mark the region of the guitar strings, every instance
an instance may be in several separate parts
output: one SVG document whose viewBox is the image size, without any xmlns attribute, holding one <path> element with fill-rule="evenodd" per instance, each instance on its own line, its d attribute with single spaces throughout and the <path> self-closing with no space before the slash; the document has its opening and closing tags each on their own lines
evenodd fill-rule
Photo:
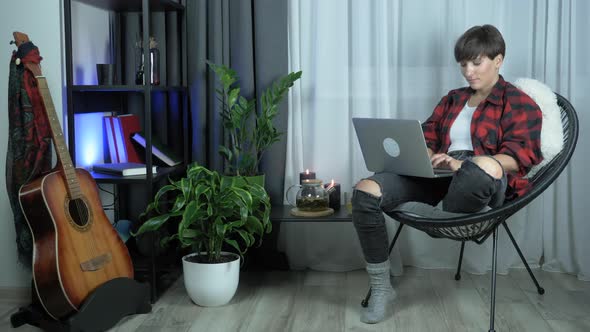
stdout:
<svg viewBox="0 0 590 332">
<path fill-rule="evenodd" d="M 63 150 L 58 153 L 62 163 L 62 170 L 64 174 L 70 199 L 74 201 L 75 207 L 79 221 L 89 222 L 89 211 L 82 199 L 81 200 L 82 194 L 77 175 L 70 158 L 67 160 L 68 155 L 67 156 Z M 63 149 L 65 142 L 59 123 L 55 117 L 49 117 L 49 114 L 46 114 L 50 121 L 51 130 L 54 134 L 55 144 Z M 43 100 L 48 102 L 45 106 L 46 110 L 53 110 L 53 114 L 55 114 L 55 109 L 52 102 L 48 87 L 44 81 L 45 84 L 39 84 L 39 89 L 43 97 Z M 89 237 L 89 246 L 93 257 L 96 257 L 99 253 L 99 251 L 93 235 L 93 227 L 89 227 L 85 232 Z M 73 174 L 68 174 L 75 178 L 79 197 L 74 197 L 74 190 L 71 186 L 68 180 L 68 176 L 66 169 L 64 167 L 67 162 L 70 171 L 72 169 L 74 170 Z M 65 164 L 63 159 L 67 159 Z"/>
</svg>

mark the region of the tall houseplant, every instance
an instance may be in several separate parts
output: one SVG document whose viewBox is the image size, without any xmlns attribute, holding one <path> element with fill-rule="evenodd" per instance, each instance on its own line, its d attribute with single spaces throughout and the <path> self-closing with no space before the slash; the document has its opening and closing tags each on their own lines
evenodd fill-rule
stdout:
<svg viewBox="0 0 590 332">
<path fill-rule="evenodd" d="M 260 113 L 256 112 L 257 102 L 255 98 L 248 100 L 240 94 L 240 88 L 237 83 L 238 79 L 236 72 L 227 66 L 207 62 L 218 78 L 220 83 L 216 91 L 220 104 L 220 113 L 223 120 L 223 126 L 228 137 L 227 144 L 219 146 L 219 152 L 224 158 L 226 162 L 226 168 L 225 172 L 227 175 L 248 176 L 258 175 L 260 161 L 264 153 L 271 145 L 279 140 L 282 133 L 278 131 L 272 121 L 278 113 L 278 106 L 288 90 L 301 76 L 302 72 L 292 72 L 274 82 L 270 87 L 263 91 L 261 98 L 261 106 Z"/>
</svg>

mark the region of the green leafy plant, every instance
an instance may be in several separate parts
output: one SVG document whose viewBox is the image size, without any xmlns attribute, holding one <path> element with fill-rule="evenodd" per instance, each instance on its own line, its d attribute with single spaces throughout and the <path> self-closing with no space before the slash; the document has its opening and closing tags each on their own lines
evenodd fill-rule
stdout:
<svg viewBox="0 0 590 332">
<path fill-rule="evenodd" d="M 179 220 L 177 232 L 161 241 L 163 245 L 176 238 L 183 247 L 190 247 L 197 253 L 206 252 L 207 262 L 213 263 L 220 262 L 222 247 L 225 243 L 234 248 L 241 257 L 246 253 L 247 249 L 256 243 L 256 237 L 261 243 L 263 234 L 271 231 L 272 226 L 269 218 L 270 212 L 270 200 L 264 188 L 257 184 L 248 183 L 247 179 L 240 177 L 227 177 L 194 163 L 189 166 L 186 176 L 176 181 L 170 180 L 170 184 L 163 186 L 156 194 L 153 202 L 149 204 L 144 215 L 149 218 L 139 228 L 136 235 L 151 231 L 155 231 L 171 220 Z"/>
<path fill-rule="evenodd" d="M 255 98 L 248 100 L 240 94 L 240 88 L 237 84 L 238 78 L 235 71 L 226 66 L 207 62 L 210 67 L 215 73 L 221 85 L 216 89 L 217 97 L 220 102 L 220 113 L 223 120 L 223 126 L 228 137 L 227 145 L 220 145 L 219 152 L 226 161 L 226 169 L 225 173 L 229 175 L 248 176 L 258 175 L 260 161 L 264 153 L 271 145 L 279 140 L 282 133 L 275 128 L 273 121 L 278 112 L 278 106 L 288 90 L 301 76 L 302 72 L 292 72 L 276 81 L 261 94 L 261 111 L 257 114 Z"/>
</svg>

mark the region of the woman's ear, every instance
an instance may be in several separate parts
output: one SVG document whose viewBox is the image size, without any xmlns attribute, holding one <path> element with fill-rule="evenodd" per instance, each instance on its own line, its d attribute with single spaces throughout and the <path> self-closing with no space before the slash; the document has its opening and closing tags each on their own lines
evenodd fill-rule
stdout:
<svg viewBox="0 0 590 332">
<path fill-rule="evenodd" d="M 503 56 L 502 54 L 498 54 L 494 59 L 494 63 L 497 69 L 499 69 L 501 66 L 503 62 Z"/>
</svg>

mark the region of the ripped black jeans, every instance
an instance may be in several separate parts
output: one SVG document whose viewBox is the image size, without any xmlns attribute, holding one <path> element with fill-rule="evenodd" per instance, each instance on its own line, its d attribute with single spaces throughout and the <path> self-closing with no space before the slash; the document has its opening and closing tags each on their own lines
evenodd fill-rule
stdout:
<svg viewBox="0 0 590 332">
<path fill-rule="evenodd" d="M 388 259 L 388 239 L 383 212 L 390 212 L 400 204 L 411 201 L 416 201 L 434 205 L 442 200 L 444 211 L 467 213 L 477 212 L 487 206 L 492 208 L 501 206 L 504 200 L 507 181 L 505 173 L 500 180 L 494 178 L 469 159 L 466 159 L 462 166 L 452 177 L 438 178 L 425 178 L 402 176 L 390 173 L 378 173 L 366 179 L 372 180 L 380 185 L 382 196 L 378 197 L 362 191 L 355 189 L 352 198 L 352 217 L 366 261 L 370 263 L 380 263 Z"/>
</svg>

